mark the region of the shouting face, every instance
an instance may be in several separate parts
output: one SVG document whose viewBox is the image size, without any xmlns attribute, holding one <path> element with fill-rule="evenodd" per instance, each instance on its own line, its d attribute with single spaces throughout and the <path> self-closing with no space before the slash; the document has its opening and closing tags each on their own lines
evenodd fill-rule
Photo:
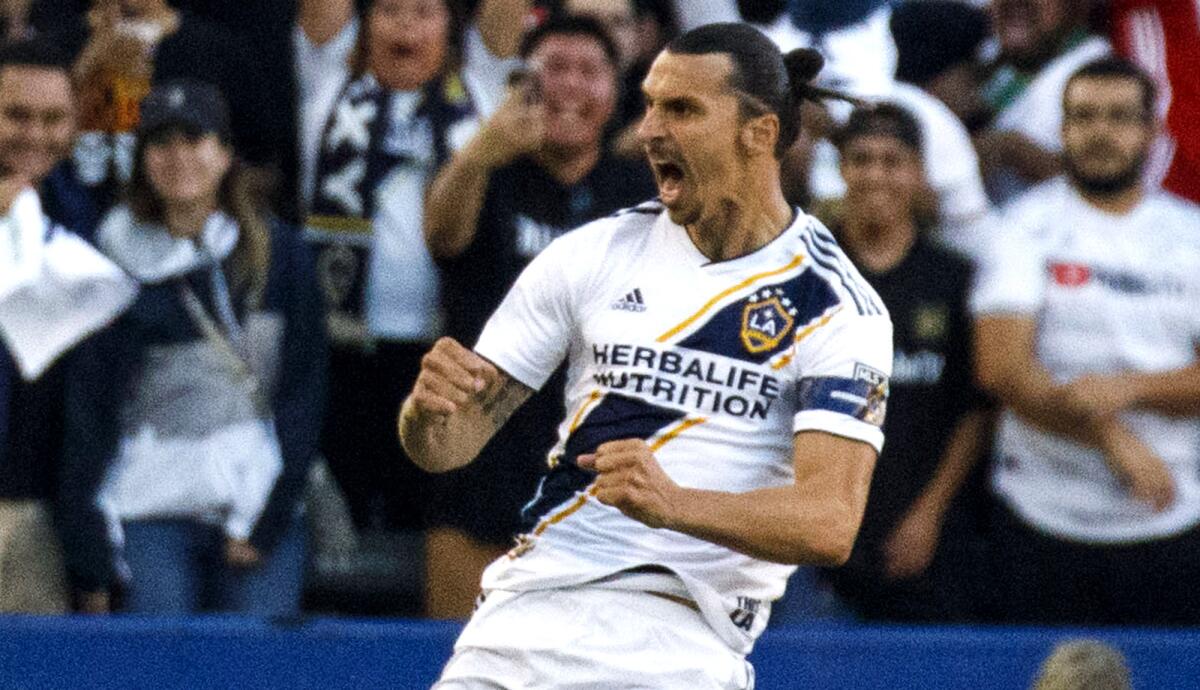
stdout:
<svg viewBox="0 0 1200 690">
<path fill-rule="evenodd" d="M 637 131 L 657 182 L 660 198 L 674 222 L 681 225 L 693 224 L 720 213 L 726 203 L 735 201 L 741 184 L 745 155 L 738 143 L 742 122 L 737 95 L 730 85 L 733 64 L 730 55 L 719 53 L 697 55 L 675 54 L 668 51 L 657 57 L 642 85 L 647 109 Z"/>
<path fill-rule="evenodd" d="M 385 88 L 404 91 L 415 90 L 438 75 L 445 62 L 450 30 L 450 14 L 443 0 L 377 0 L 372 5 L 367 17 L 367 63 L 371 72 Z"/>
</svg>

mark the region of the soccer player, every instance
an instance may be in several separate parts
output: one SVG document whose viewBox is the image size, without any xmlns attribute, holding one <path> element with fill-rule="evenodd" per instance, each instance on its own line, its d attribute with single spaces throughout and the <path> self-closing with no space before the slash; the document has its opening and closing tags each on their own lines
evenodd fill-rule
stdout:
<svg viewBox="0 0 1200 690">
<path fill-rule="evenodd" d="M 1138 68 L 1116 57 L 1086 64 L 1068 80 L 1063 96 L 1064 176 L 1037 187 L 1007 210 L 1002 237 L 982 273 L 972 305 L 977 314 L 978 378 L 1005 406 L 996 437 L 992 484 L 1003 507 L 993 540 L 997 553 L 996 589 L 1005 615 L 1014 622 L 1097 624 L 1195 624 L 1200 621 L 1200 600 L 1194 593 L 1200 563 L 1200 209 L 1172 195 L 1143 188 L 1142 174 L 1157 128 L 1154 83 Z"/>
<path fill-rule="evenodd" d="M 567 359 L 566 415 L 549 458 L 550 470 L 526 510 L 530 529 L 483 577 L 484 600 L 462 634 L 437 688 L 553 687 L 583 679 L 596 686 L 747 688 L 754 680 L 746 658 L 795 564 L 837 564 L 847 559 L 861 519 L 881 434 L 892 354 L 890 321 L 885 308 L 818 221 L 787 204 L 780 188 L 779 157 L 796 136 L 798 100 L 818 94 L 808 83 L 822 65 L 818 54 L 804 50 L 784 56 L 760 32 L 741 24 L 713 24 L 686 33 L 658 56 L 642 86 L 648 106 L 639 130 L 661 197 L 557 238 L 529 265 L 488 323 L 473 350 L 444 338 L 425 356 L 420 377 L 400 413 L 400 437 L 414 461 L 434 472 L 466 465 L 508 416 Z"/>
</svg>

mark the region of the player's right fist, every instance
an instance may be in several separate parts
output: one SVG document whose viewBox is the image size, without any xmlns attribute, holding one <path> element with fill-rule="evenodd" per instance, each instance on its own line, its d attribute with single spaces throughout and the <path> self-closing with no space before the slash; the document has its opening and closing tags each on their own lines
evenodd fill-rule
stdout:
<svg viewBox="0 0 1200 690">
<path fill-rule="evenodd" d="M 492 364 L 452 338 L 443 337 L 436 342 L 433 347 L 422 359 L 420 372 L 408 401 L 411 413 L 423 417 L 444 417 L 452 415 L 470 404 L 478 404 L 486 393 L 499 378 L 498 372 Z"/>
</svg>

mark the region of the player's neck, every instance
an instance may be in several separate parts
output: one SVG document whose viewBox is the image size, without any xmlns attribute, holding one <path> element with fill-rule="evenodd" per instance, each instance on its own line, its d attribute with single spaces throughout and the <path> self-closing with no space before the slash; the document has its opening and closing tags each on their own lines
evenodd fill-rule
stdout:
<svg viewBox="0 0 1200 690">
<path fill-rule="evenodd" d="M 911 220 L 898 220 L 892 223 L 878 223 L 867 219 L 848 217 L 843 224 L 840 240 L 855 262 L 871 272 L 882 273 L 891 270 L 901 263 L 908 254 L 916 240 L 917 232 L 915 223 Z"/>
<path fill-rule="evenodd" d="M 794 211 L 785 198 L 776 178 L 773 184 L 745 184 L 741 197 L 721 200 L 714 211 L 694 223 L 688 225 L 686 230 L 699 250 L 712 261 L 725 261 L 749 254 L 769 243 L 781 234 L 793 221 Z"/>
<path fill-rule="evenodd" d="M 1108 214 L 1121 216 L 1129 214 L 1141 203 L 1145 196 L 1145 191 L 1141 183 L 1136 183 L 1125 189 L 1109 193 L 1102 193 L 1088 190 L 1077 184 L 1074 185 L 1077 192 L 1089 204 Z"/>
<path fill-rule="evenodd" d="M 596 166 L 599 160 L 601 150 L 599 145 L 591 147 L 570 150 L 560 149 L 544 148 L 536 154 L 535 159 L 552 177 L 560 183 L 568 186 L 576 184 L 590 173 Z"/>
</svg>

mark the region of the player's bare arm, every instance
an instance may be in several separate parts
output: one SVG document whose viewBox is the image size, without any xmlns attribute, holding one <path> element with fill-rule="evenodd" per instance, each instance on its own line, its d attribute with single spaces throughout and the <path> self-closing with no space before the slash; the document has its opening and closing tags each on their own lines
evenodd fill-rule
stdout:
<svg viewBox="0 0 1200 690">
<path fill-rule="evenodd" d="M 671 480 L 642 440 L 621 440 L 600 445 L 594 454 L 579 457 L 579 465 L 599 473 L 592 491 L 597 499 L 650 526 L 675 530 L 766 560 L 783 563 L 837 566 L 848 560 L 864 513 L 876 452 L 869 444 L 821 432 L 801 432 L 795 436 L 793 454 L 796 479 L 792 485 L 735 493 L 681 487 Z"/>
<path fill-rule="evenodd" d="M 421 371 L 411 393 L 402 405 L 398 421 L 400 440 L 405 450 L 417 465 L 430 472 L 444 472 L 464 466 L 472 461 L 488 441 L 534 392 L 452 338 L 441 338 L 422 360 Z"/>
</svg>

